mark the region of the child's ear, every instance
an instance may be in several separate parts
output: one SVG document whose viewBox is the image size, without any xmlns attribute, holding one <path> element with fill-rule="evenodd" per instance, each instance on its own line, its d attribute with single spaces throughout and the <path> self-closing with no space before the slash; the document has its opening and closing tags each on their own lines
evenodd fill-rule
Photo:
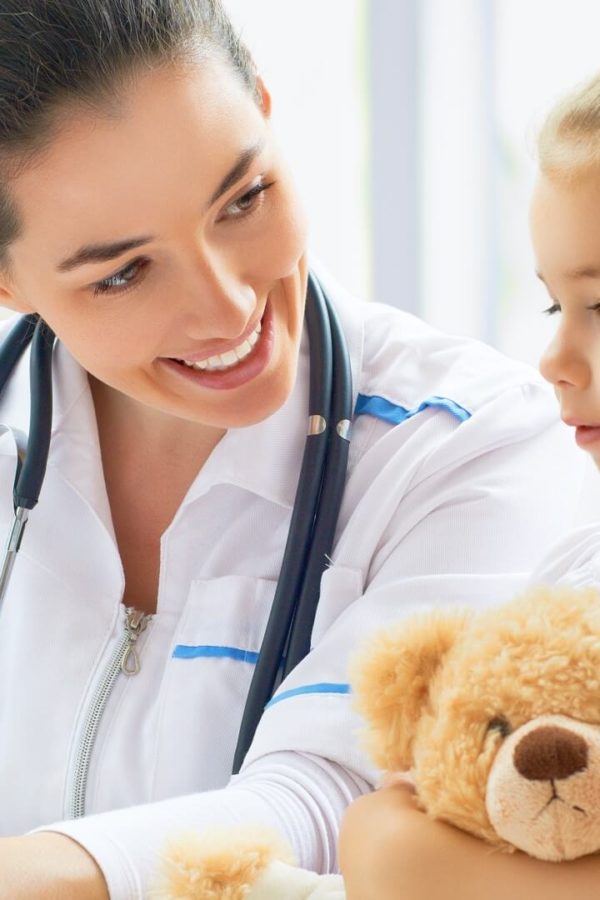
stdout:
<svg viewBox="0 0 600 900">
<path fill-rule="evenodd" d="M 413 765 L 412 749 L 417 723 L 429 703 L 431 682 L 464 627 L 467 613 L 435 611 L 394 625 L 372 637 L 351 665 L 350 679 L 356 697 L 355 706 L 368 723 L 365 738 L 368 750 L 375 764 L 386 771 L 406 771 Z"/>
</svg>

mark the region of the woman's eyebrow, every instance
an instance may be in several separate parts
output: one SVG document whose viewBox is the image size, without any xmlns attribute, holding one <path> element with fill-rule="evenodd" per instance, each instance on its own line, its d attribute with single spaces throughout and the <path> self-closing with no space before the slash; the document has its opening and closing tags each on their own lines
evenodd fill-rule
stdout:
<svg viewBox="0 0 600 900">
<path fill-rule="evenodd" d="M 71 271 L 77 267 L 91 263 L 105 262 L 118 257 L 131 250 L 135 249 L 156 239 L 153 235 L 146 235 L 104 243 L 95 243 L 82 246 L 70 256 L 62 260 L 56 267 L 56 271 L 63 273 Z M 207 208 L 211 207 L 229 188 L 245 175 L 254 160 L 263 151 L 265 140 L 260 141 L 240 153 L 234 165 L 225 176 L 211 197 Z"/>
<path fill-rule="evenodd" d="M 120 256 L 132 249 L 134 249 L 155 239 L 152 235 L 106 243 L 83 245 L 73 254 L 59 263 L 56 268 L 57 272 L 64 273 L 70 271 L 77 267 L 91 263 L 107 261 Z"/>
<path fill-rule="evenodd" d="M 212 196 L 208 204 L 209 209 L 229 188 L 244 176 L 254 160 L 262 151 L 266 141 L 262 139 L 241 153 L 234 165 L 224 178 L 217 189 Z"/>
</svg>

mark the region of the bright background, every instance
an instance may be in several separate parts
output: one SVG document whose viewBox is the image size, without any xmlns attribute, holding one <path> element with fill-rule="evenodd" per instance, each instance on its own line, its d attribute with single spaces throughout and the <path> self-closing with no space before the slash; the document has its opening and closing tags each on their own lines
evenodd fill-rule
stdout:
<svg viewBox="0 0 600 900">
<path fill-rule="evenodd" d="M 540 314 L 548 303 L 534 273 L 527 230 L 528 202 L 535 173 L 534 136 L 546 110 L 567 89 L 600 68 L 600 2 L 594 0 L 270 0 L 225 0 L 274 96 L 274 125 L 292 164 L 312 222 L 312 248 L 344 285 L 360 296 L 382 300 L 416 312 L 438 327 L 483 338 L 508 353 L 535 364 L 554 324 Z"/>
</svg>

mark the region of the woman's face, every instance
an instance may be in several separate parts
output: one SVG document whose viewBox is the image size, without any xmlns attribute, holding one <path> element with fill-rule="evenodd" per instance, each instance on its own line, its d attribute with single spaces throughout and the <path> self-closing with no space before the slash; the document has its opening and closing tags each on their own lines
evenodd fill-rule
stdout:
<svg viewBox="0 0 600 900">
<path fill-rule="evenodd" d="M 568 187 L 541 176 L 535 188 L 531 210 L 531 228 L 538 275 L 543 280 L 552 301 L 547 313 L 558 316 L 557 329 L 540 362 L 541 373 L 554 387 L 560 404 L 562 420 L 576 429 L 576 442 L 590 453 L 600 468 L 600 178 L 590 177 Z"/>
<path fill-rule="evenodd" d="M 12 181 L 12 192 L 24 223 L 23 235 L 11 246 L 12 278 L 2 283 L 0 301 L 20 310 L 38 312 L 80 363 L 98 381 L 147 407 L 220 429 L 257 423 L 284 403 L 293 385 L 302 326 L 306 281 L 305 222 L 289 176 L 271 136 L 267 93 L 260 108 L 233 71 L 223 61 L 207 60 L 193 67 L 147 72 L 124 94 L 120 116 L 102 118 L 85 112 L 72 115 L 43 158 Z"/>
</svg>

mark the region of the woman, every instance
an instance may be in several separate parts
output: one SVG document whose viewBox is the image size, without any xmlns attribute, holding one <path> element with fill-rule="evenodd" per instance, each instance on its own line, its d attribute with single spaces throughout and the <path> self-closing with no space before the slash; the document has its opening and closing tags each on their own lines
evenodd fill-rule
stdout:
<svg viewBox="0 0 600 900">
<path fill-rule="evenodd" d="M 269 95 L 216 0 L 24 0 L 0 2 L 2 178 L 1 302 L 19 312 L 39 314 L 59 337 L 52 364 L 55 404 L 48 471 L 0 615 L 0 702 L 1 890 L 9 897 L 142 898 L 153 878 L 157 850 L 174 828 L 260 821 L 285 832 L 303 865 L 320 871 L 335 870 L 337 825 L 348 802 L 371 789 L 375 773 L 356 745 L 345 662 L 366 631 L 430 603 L 494 602 L 511 594 L 541 549 L 569 524 L 578 482 L 570 447 L 548 391 L 533 373 L 475 342 L 444 336 L 394 309 L 357 304 L 329 285 L 351 354 L 356 412 L 345 496 L 312 635 L 312 652 L 282 683 L 262 719 L 239 776 L 229 779 L 242 710 L 279 573 L 305 438 L 309 358 L 302 322 L 307 282 L 306 222 L 271 132 Z M 13 430 L 28 430 L 28 362 L 24 358 L 0 400 L 0 421 Z M 9 431 L 0 444 L 0 508 L 8 529 L 16 451 Z M 566 468 L 570 489 L 549 498 L 545 486 Z"/>
</svg>

